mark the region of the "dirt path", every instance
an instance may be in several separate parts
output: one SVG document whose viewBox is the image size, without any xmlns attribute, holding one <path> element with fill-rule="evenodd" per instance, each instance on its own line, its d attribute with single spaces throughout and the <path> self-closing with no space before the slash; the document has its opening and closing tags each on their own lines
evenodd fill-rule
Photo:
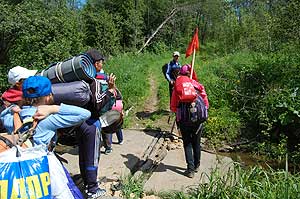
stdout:
<svg viewBox="0 0 300 199">
<path fill-rule="evenodd" d="M 169 113 L 169 110 L 165 110 L 159 109 L 158 87 L 158 83 L 157 78 L 154 74 L 149 74 L 148 80 L 149 80 L 150 87 L 150 91 L 148 97 L 145 101 L 144 105 L 141 109 L 136 112 L 136 120 L 135 120 L 133 125 L 131 126 L 134 128 L 152 130 L 167 131 L 168 133 L 171 129 L 172 124 L 174 119 L 174 114 Z M 168 86 L 166 82 L 166 87 Z M 175 131 L 176 133 L 176 128 Z"/>
<path fill-rule="evenodd" d="M 146 113 L 151 113 L 157 111 L 158 99 L 158 98 L 157 94 L 158 90 L 157 86 L 158 87 L 156 79 L 156 77 L 152 74 L 151 73 L 149 79 L 148 77 L 150 84 L 150 92 L 149 96 L 146 101 L 144 107 L 145 114 Z M 153 77 L 155 78 L 150 78 Z"/>
</svg>

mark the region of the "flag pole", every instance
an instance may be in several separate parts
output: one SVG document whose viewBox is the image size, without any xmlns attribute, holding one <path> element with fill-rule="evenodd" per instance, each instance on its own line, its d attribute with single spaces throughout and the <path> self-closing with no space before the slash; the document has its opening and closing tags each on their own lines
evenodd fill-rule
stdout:
<svg viewBox="0 0 300 199">
<path fill-rule="evenodd" d="M 192 62 L 191 70 L 190 79 L 192 79 L 193 71 L 194 66 L 195 58 L 196 49 L 194 47 L 193 51 L 193 55 Z"/>
</svg>

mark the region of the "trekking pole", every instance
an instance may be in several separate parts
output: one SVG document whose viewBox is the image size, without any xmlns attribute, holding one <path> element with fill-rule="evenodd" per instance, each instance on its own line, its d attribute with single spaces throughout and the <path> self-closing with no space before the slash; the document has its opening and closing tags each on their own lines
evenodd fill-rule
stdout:
<svg viewBox="0 0 300 199">
<path fill-rule="evenodd" d="M 173 131 L 175 126 L 176 120 L 176 116 L 173 122 L 172 127 L 170 133 L 172 134 Z"/>
<path fill-rule="evenodd" d="M 197 135 L 199 132 L 203 124 L 204 123 L 201 123 L 198 128 L 195 134 Z"/>
</svg>

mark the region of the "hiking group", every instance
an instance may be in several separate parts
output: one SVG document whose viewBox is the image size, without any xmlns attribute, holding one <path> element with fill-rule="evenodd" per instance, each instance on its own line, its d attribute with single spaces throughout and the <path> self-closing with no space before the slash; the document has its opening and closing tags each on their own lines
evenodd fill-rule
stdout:
<svg viewBox="0 0 300 199">
<path fill-rule="evenodd" d="M 113 74 L 106 74 L 103 69 L 105 58 L 99 51 L 92 49 L 84 53 L 88 57 L 95 72 L 88 82 L 80 81 L 70 81 L 63 83 L 68 77 L 63 75 L 62 64 L 53 65 L 54 72 L 37 73 L 39 71 L 17 66 L 8 71 L 8 81 L 12 86 L 1 95 L 2 104 L 0 117 L 1 121 L 0 148 L 0 169 L 6 170 L 0 174 L 0 182 L 7 183 L 1 187 L 1 198 L 85 198 L 97 198 L 106 194 L 106 190 L 99 187 L 97 180 L 101 146 L 105 146 L 105 154 L 112 152 L 112 133 L 116 133 L 119 145 L 123 143 L 122 125 L 123 117 L 123 111 L 122 96 L 115 83 L 117 77 Z M 176 114 L 176 124 L 182 136 L 187 167 L 186 175 L 192 178 L 199 168 L 201 152 L 200 143 L 201 133 L 203 129 L 203 122 L 207 119 L 208 99 L 203 85 L 199 83 L 196 75 L 191 66 L 187 64 L 182 66 L 179 62 L 180 52 L 174 52 L 172 61 L 166 65 L 164 74 L 169 83 L 170 99 L 170 110 Z M 79 166 L 84 185 L 84 190 L 79 190 L 71 179 L 70 175 L 55 155 L 55 146 L 60 138 L 69 134 L 69 127 L 74 133 L 79 149 Z M 46 163 L 39 161 L 42 157 L 47 159 Z M 72 60 L 71 68 L 76 64 Z M 50 78 L 51 74 L 55 74 L 55 78 Z M 72 75 L 78 77 L 78 73 Z M 24 165 L 28 165 L 26 171 Z M 38 152 L 42 151 L 40 156 Z"/>
<path fill-rule="evenodd" d="M 69 174 L 61 163 L 52 166 L 51 160 L 54 156 L 49 157 L 49 170 L 51 183 L 45 184 L 49 186 L 49 190 L 43 192 L 43 198 L 96 198 L 106 194 L 106 190 L 99 187 L 97 180 L 101 143 L 104 143 L 106 155 L 112 151 L 112 133 L 116 133 L 118 138 L 119 144 L 123 143 L 122 129 L 121 129 L 123 113 L 122 97 L 121 93 L 115 86 L 116 77 L 113 73 L 109 74 L 104 73 L 103 66 L 105 59 L 103 55 L 95 49 L 91 49 L 85 53 L 89 58 L 96 72 L 96 74 L 88 84 L 88 91 L 86 103 L 76 102 L 75 88 L 74 85 L 87 85 L 85 84 L 72 82 L 68 83 L 53 83 L 47 77 L 37 74 L 37 70 L 30 70 L 26 68 L 18 66 L 9 70 L 8 75 L 8 81 L 12 86 L 1 95 L 2 105 L 2 111 L 0 116 L 2 129 L 0 136 L 0 160 L 4 159 L 11 150 L 24 151 L 18 145 L 27 148 L 34 148 L 40 146 L 49 154 L 54 154 L 54 149 L 59 138 L 57 131 L 72 127 L 75 132 L 79 149 L 79 162 L 80 174 L 84 183 L 84 197 L 80 192 L 71 179 Z M 20 181 L 19 189 L 12 185 L 15 183 L 8 183 L 6 192 L 1 191 L 1 198 L 34 198 L 40 194 L 36 187 L 32 190 L 26 186 L 31 186 L 29 182 Z M 68 100 L 78 105 L 73 105 L 62 103 L 56 104 L 57 97 L 54 91 L 57 84 L 63 92 L 63 97 L 70 96 Z M 58 168 L 61 170 L 66 181 L 67 188 L 63 186 L 59 187 L 62 182 L 58 175 L 52 173 Z M 13 176 L 14 172 L 1 175 L 1 182 L 4 175 L 11 179 L 28 178 L 25 176 Z M 73 84 L 71 89 L 63 88 L 68 84 Z M 1 168 L 10 166 L 0 164 Z M 11 160 L 8 164 L 14 164 Z M 20 143 L 21 138 L 25 139 Z M 3 196 L 4 192 L 8 196 Z M 23 173 L 31 173 L 27 171 Z M 72 189 L 70 185 L 74 185 Z"/>
<path fill-rule="evenodd" d="M 173 59 L 167 64 L 163 66 L 163 73 L 169 83 L 170 103 L 170 110 L 176 114 L 175 122 L 182 136 L 185 158 L 187 166 L 187 169 L 185 173 L 187 177 L 193 178 L 195 173 L 198 172 L 200 166 L 201 148 L 200 142 L 201 140 L 201 134 L 203 130 L 203 123 L 207 120 L 208 116 L 207 111 L 209 107 L 209 104 L 206 92 L 204 86 L 198 82 L 198 79 L 196 74 L 192 67 L 188 64 L 182 66 L 179 62 L 180 53 L 176 51 L 173 54 Z"/>
</svg>

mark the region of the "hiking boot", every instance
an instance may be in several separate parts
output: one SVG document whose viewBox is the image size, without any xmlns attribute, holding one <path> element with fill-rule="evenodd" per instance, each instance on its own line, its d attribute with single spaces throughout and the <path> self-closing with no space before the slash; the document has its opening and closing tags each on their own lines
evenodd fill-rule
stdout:
<svg viewBox="0 0 300 199">
<path fill-rule="evenodd" d="M 105 149 L 105 154 L 108 154 L 112 152 L 112 148 L 110 147 L 109 147 Z"/>
<path fill-rule="evenodd" d="M 192 178 L 194 177 L 195 173 L 193 170 L 187 170 L 185 173 L 187 177 Z"/>
<path fill-rule="evenodd" d="M 105 195 L 106 194 L 106 190 L 104 189 L 98 188 L 95 193 L 87 192 L 87 199 L 96 199 L 100 197 Z"/>
</svg>

